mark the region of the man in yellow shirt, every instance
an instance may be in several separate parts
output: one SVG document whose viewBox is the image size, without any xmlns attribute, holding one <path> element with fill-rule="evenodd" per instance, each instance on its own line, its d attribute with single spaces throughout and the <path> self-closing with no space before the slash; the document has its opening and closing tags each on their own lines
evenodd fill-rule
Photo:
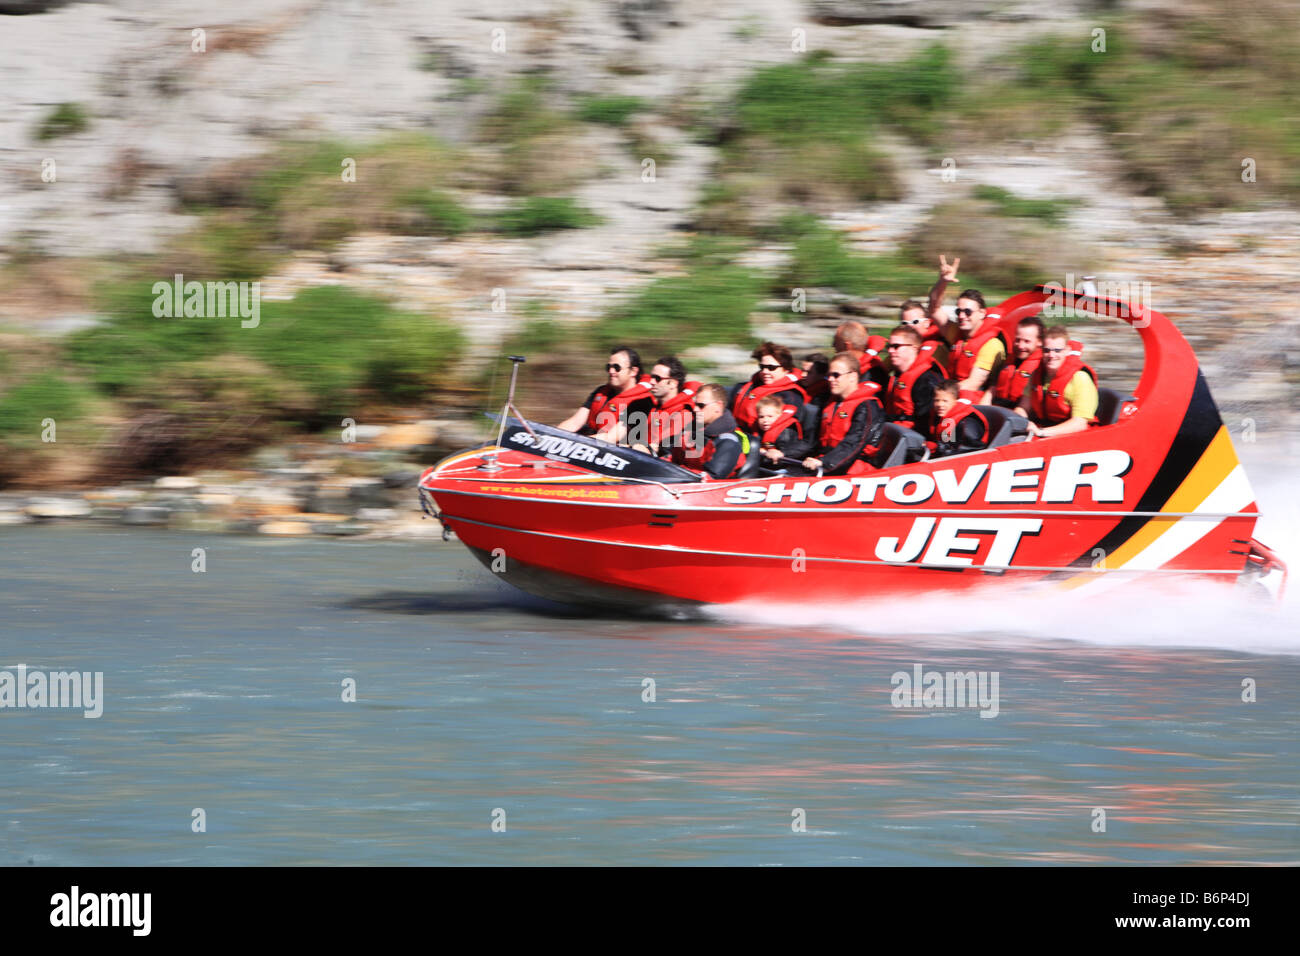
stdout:
<svg viewBox="0 0 1300 956">
<path fill-rule="evenodd" d="M 1083 431 L 1095 421 L 1099 398 L 1094 372 L 1082 362 L 1077 351 L 1071 347 L 1068 330 L 1057 325 L 1044 333 L 1043 362 L 1028 384 L 1016 410 L 1018 414 L 1031 419 L 1028 429 L 1030 437 L 1051 437 Z"/>
</svg>

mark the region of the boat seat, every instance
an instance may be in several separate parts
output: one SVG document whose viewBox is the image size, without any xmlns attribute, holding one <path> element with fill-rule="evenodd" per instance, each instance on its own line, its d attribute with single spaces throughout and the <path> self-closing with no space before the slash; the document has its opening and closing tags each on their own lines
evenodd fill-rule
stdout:
<svg viewBox="0 0 1300 956">
<path fill-rule="evenodd" d="M 795 413 L 805 438 L 817 436 L 819 430 L 822 407 L 811 402 L 804 402 Z"/>
<path fill-rule="evenodd" d="M 921 435 L 910 429 L 892 422 L 883 423 L 878 449 L 871 462 L 877 469 L 885 469 L 922 460 L 926 451 L 925 442 Z"/>
<path fill-rule="evenodd" d="M 1097 425 L 1105 425 L 1114 424 L 1118 419 L 1124 403 L 1135 399 L 1131 395 L 1125 396 L 1120 392 L 1108 388 L 1098 387 L 1099 400 L 1097 414 Z"/>
<path fill-rule="evenodd" d="M 762 460 L 759 442 L 751 437 L 750 444 L 750 450 L 742 467 L 735 477 L 737 479 L 745 479 L 758 477 Z"/>
<path fill-rule="evenodd" d="M 987 447 L 994 448 L 1024 440 L 1027 434 L 1029 420 L 1010 409 L 992 405 L 979 405 L 974 407 L 983 414 L 989 423 L 991 436 Z"/>
</svg>

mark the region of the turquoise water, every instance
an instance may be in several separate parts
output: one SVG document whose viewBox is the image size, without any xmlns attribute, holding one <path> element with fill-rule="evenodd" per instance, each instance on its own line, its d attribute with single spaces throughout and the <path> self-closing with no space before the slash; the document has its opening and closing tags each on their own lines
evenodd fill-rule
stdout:
<svg viewBox="0 0 1300 956">
<path fill-rule="evenodd" d="M 1300 862 L 1298 746 L 1300 659 L 1289 611 L 1182 608 L 1187 620 L 1171 631 L 1168 612 L 1117 607 L 1089 623 L 1050 604 L 1031 614 L 996 596 L 960 627 L 951 600 L 920 608 L 732 609 L 702 621 L 626 620 L 586 616 L 507 591 L 456 543 L 294 541 L 65 526 L 0 531 L 0 667 L 104 672 L 104 716 L 94 721 L 73 710 L 0 710 L 0 862 L 7 865 L 450 864 L 927 864 Z M 891 706 L 892 674 L 922 669 L 998 672 L 999 715 L 982 719 L 977 708 L 903 709 Z M 206 548 L 206 572 L 192 572 L 192 548 Z M 1257 702 L 1242 702 L 1242 680 L 1256 681 Z M 342 701 L 343 679 L 356 680 L 357 702 Z M 193 809 L 206 813 L 206 833 L 191 832 Z M 1106 832 L 1094 832 L 1095 808 L 1106 810 Z M 792 832 L 795 809 L 803 809 L 807 832 Z M 492 832 L 495 809 L 505 810 L 505 832 Z M 643 701 L 644 679 L 655 680 L 655 701 Z"/>
</svg>

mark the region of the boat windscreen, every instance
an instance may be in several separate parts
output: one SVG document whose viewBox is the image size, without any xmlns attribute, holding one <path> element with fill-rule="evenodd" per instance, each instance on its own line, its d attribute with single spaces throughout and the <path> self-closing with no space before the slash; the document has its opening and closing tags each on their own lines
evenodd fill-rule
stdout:
<svg viewBox="0 0 1300 956">
<path fill-rule="evenodd" d="M 618 478 L 647 480 L 665 483 L 697 482 L 702 479 L 698 473 L 645 453 L 614 445 L 536 422 L 528 422 L 533 434 L 517 418 L 509 417 L 500 444 L 502 448 L 520 451 L 551 459 L 569 462 L 596 473 Z M 488 414 L 493 420 L 500 422 L 500 415 Z"/>
</svg>

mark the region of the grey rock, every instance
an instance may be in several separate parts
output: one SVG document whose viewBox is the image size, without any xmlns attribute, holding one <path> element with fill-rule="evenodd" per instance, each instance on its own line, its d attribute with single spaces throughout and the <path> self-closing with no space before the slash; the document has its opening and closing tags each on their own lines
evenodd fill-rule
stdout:
<svg viewBox="0 0 1300 956">
<path fill-rule="evenodd" d="M 38 497 L 30 500 L 24 510 L 28 516 L 39 519 L 68 518 L 79 518 L 92 516 L 92 508 L 87 502 L 79 498 Z"/>
<path fill-rule="evenodd" d="M 142 505 L 131 505 L 123 511 L 121 519 L 123 524 L 132 525 L 160 525 L 165 524 L 169 521 L 171 514 L 171 509 L 160 505 Z"/>
<path fill-rule="evenodd" d="M 387 473 L 381 479 L 386 488 L 413 488 L 421 473 L 416 470 L 400 470 Z"/>
<path fill-rule="evenodd" d="M 384 482 L 379 479 L 362 479 L 354 483 L 348 493 L 348 499 L 359 507 L 370 508 L 385 508 L 391 503 L 390 495 L 385 487 Z"/>
<path fill-rule="evenodd" d="M 44 13 L 54 8 L 66 5 L 71 0 L 0 0 L 0 15 L 20 15 Z"/>
<path fill-rule="evenodd" d="M 357 521 L 347 521 L 345 522 L 324 522 L 313 524 L 312 529 L 313 533 L 334 536 L 352 536 L 366 533 L 371 530 L 370 525 Z"/>
<path fill-rule="evenodd" d="M 617 20 L 626 32 L 637 40 L 645 41 L 660 30 L 675 23 L 673 17 L 676 0 L 619 0 L 616 10 Z"/>
<path fill-rule="evenodd" d="M 827 25 L 887 24 L 928 28 L 950 26 L 981 19 L 1062 19 L 1104 6 L 1104 0 L 1051 0 L 1035 3 L 1008 3 L 1004 0 L 807 0 L 807 6 L 812 19 Z"/>
</svg>

